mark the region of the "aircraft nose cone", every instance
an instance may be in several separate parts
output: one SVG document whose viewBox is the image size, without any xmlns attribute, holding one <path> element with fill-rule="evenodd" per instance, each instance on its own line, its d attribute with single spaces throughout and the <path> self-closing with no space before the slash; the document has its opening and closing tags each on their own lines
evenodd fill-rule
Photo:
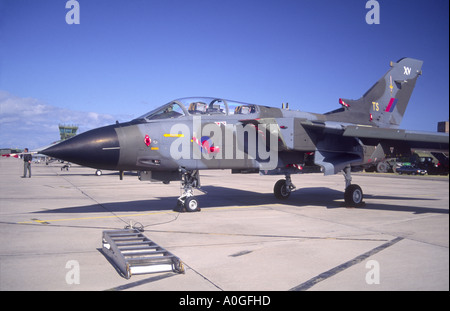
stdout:
<svg viewBox="0 0 450 311">
<path fill-rule="evenodd" d="M 89 167 L 100 169 L 105 169 L 116 170 L 119 158 L 120 146 L 117 134 L 115 130 L 115 126 L 112 125 L 92 130 L 75 136 L 56 145 L 50 147 L 42 151 L 41 153 L 51 157 Z"/>
</svg>

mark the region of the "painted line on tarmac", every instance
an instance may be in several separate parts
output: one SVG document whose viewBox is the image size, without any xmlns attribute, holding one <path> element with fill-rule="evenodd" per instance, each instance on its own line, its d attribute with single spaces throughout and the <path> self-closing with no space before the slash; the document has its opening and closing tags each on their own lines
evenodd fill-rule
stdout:
<svg viewBox="0 0 450 311">
<path fill-rule="evenodd" d="M 29 221 L 17 222 L 17 224 L 34 224 L 38 223 L 43 224 L 49 224 L 55 222 L 68 221 L 87 220 L 100 219 L 119 218 L 134 217 L 154 215 L 161 214 L 166 214 L 179 213 L 173 211 L 167 212 L 169 211 L 158 211 L 160 212 L 140 213 L 141 214 L 120 215 L 96 216 L 86 217 L 71 218 L 57 219 L 53 219 L 41 220 L 34 218 Z M 234 206 L 228 207 L 208 208 L 208 210 L 215 210 L 236 209 L 248 208 L 259 207 L 264 207 L 264 205 L 259 205 L 257 206 Z"/>
<path fill-rule="evenodd" d="M 54 222 L 67 221 L 85 220 L 102 219 L 114 218 L 118 218 L 118 216 L 116 215 L 111 215 L 107 216 L 103 216 L 83 217 L 75 218 L 55 219 L 41 220 L 37 219 L 33 219 L 29 221 L 18 222 L 18 224 L 35 224 L 33 223 L 49 224 Z M 120 218 L 131 217 L 144 216 L 160 214 L 165 214 L 174 213 L 165 211 L 163 212 L 157 212 L 145 213 L 137 214 L 123 215 L 119 215 Z"/>
<path fill-rule="evenodd" d="M 363 254 L 358 256 L 353 259 L 342 264 L 325 272 L 320 274 L 301 284 L 290 289 L 289 291 L 303 291 L 307 290 L 312 287 L 318 283 L 327 279 L 363 261 L 369 257 L 405 239 L 401 237 L 398 237 L 373 249 Z"/>
</svg>

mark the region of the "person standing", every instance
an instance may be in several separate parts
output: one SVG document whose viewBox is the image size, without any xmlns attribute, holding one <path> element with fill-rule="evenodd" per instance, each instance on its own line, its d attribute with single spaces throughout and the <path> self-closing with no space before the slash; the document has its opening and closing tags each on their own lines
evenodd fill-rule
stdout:
<svg viewBox="0 0 450 311">
<path fill-rule="evenodd" d="M 32 156 L 29 152 L 27 147 L 26 149 L 25 147 L 24 152 L 23 158 L 24 162 L 24 172 L 22 178 L 26 178 L 27 172 L 28 170 L 29 176 L 27 177 L 31 178 L 31 166 Z"/>
</svg>

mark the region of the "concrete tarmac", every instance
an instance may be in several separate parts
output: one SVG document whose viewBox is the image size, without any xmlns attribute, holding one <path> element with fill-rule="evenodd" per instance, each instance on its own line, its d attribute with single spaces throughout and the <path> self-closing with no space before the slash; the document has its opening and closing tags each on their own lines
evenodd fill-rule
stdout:
<svg viewBox="0 0 450 311">
<path fill-rule="evenodd" d="M 431 176 L 400 177 L 393 174 L 353 173 L 353 182 L 361 186 L 365 196 L 365 207 L 348 208 L 343 205 L 344 178 L 342 174 L 326 177 L 321 174 L 292 175 L 296 190 L 287 201 L 276 200 L 272 192 L 275 182 L 284 176 L 232 175 L 228 170 L 201 171 L 202 188 L 209 194 L 197 193 L 202 210 L 196 213 L 180 213 L 172 211 L 181 192 L 179 181 L 169 184 L 142 182 L 130 172 L 120 181 L 118 173 L 106 172 L 101 176 L 95 176 L 93 169 L 73 165 L 68 171 L 61 171 L 61 164 L 32 164 L 32 178 L 20 178 L 23 172 L 23 161 L 11 158 L 1 158 L 0 166 L 0 290 L 60 290 L 65 291 L 92 290 L 207 291 L 269 291 L 307 290 L 311 291 L 346 290 L 356 291 L 401 290 L 449 290 L 449 177 Z M 101 252 L 103 230 L 122 229 L 131 222 L 143 224 L 146 236 L 179 257 L 185 265 L 185 274 L 163 273 L 136 275 L 127 280 L 121 276 Z"/>
</svg>

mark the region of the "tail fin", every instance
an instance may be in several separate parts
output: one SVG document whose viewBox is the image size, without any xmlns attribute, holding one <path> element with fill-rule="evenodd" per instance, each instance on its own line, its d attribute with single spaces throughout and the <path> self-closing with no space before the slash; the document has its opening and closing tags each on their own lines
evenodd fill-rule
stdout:
<svg viewBox="0 0 450 311">
<path fill-rule="evenodd" d="M 385 128 L 398 128 L 402 119 L 418 77 L 422 73 L 421 69 L 423 61 L 410 58 L 403 58 L 396 62 L 391 62 L 391 69 L 358 100 L 354 100 L 340 99 L 340 102 L 343 106 L 344 110 L 340 112 L 336 111 L 328 113 L 330 120 L 336 120 L 362 124 L 368 124 Z"/>
</svg>

